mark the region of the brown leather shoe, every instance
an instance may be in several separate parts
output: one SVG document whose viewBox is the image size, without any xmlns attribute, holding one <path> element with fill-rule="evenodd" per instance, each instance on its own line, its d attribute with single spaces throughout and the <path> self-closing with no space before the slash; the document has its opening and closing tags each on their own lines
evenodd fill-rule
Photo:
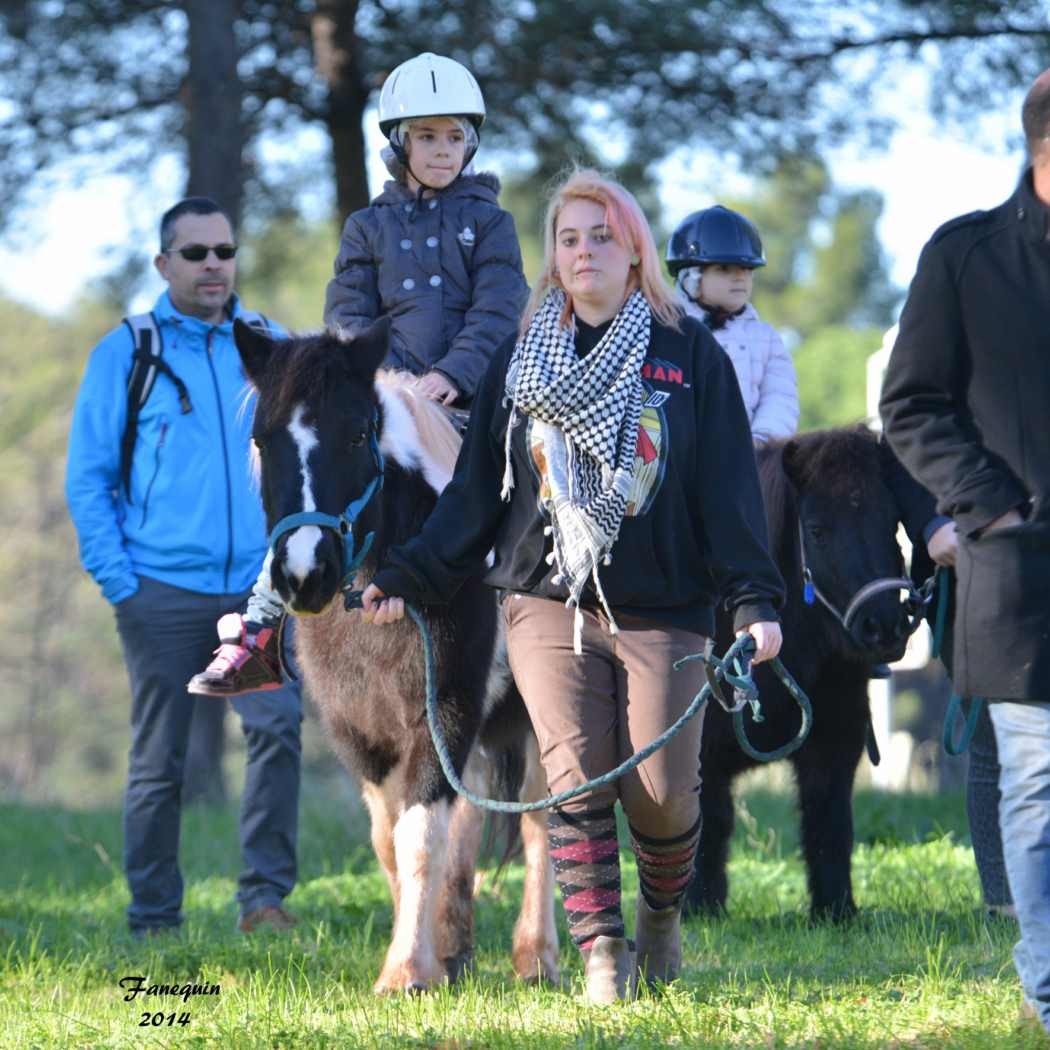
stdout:
<svg viewBox="0 0 1050 1050">
<path fill-rule="evenodd" d="M 602 935 L 595 938 L 588 953 L 585 968 L 586 998 L 589 1002 L 605 1005 L 631 998 L 634 992 L 635 957 L 630 943 L 627 939 Z"/>
<path fill-rule="evenodd" d="M 218 625 L 220 645 L 207 669 L 193 677 L 187 685 L 187 691 L 192 694 L 228 698 L 255 691 L 276 690 L 282 684 L 278 646 L 278 628 L 245 623 L 239 614 L 232 613 L 221 617 Z"/>
<path fill-rule="evenodd" d="M 297 918 L 281 906 L 267 905 L 247 913 L 239 920 L 237 928 L 244 933 L 254 933 L 262 926 L 268 926 L 273 930 L 279 932 L 285 932 L 295 926 L 298 922 Z"/>
<path fill-rule="evenodd" d="M 681 909 L 676 906 L 653 910 L 640 892 L 637 899 L 636 947 L 639 975 L 643 981 L 669 983 L 679 975 L 682 960 L 680 919 Z"/>
</svg>

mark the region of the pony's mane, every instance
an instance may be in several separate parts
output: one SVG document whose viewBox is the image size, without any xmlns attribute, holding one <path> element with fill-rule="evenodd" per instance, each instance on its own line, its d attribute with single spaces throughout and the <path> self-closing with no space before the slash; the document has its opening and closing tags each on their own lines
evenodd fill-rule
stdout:
<svg viewBox="0 0 1050 1050">
<path fill-rule="evenodd" d="M 439 494 L 451 478 L 463 439 L 440 404 L 421 394 L 419 378 L 408 372 L 381 369 L 375 375 L 375 387 L 385 411 L 383 449 L 390 452 L 405 466 L 412 466 L 414 458 L 421 458 L 424 477 Z M 393 432 L 398 428 L 397 409 L 399 403 L 406 411 L 415 431 L 415 442 L 411 441 L 411 436 Z"/>
<path fill-rule="evenodd" d="M 771 543 L 776 544 L 789 526 L 793 529 L 797 506 L 794 489 L 784 466 L 785 452 L 789 456 L 799 487 L 804 490 L 816 485 L 833 500 L 848 500 L 882 477 L 881 461 L 876 435 L 864 425 L 801 433 L 791 438 L 772 441 L 760 447 L 757 454 L 759 475 L 766 509 L 767 522 Z"/>
<path fill-rule="evenodd" d="M 420 392 L 420 380 L 409 372 L 381 369 L 373 376 L 363 361 L 359 377 L 363 385 L 372 385 L 384 409 L 384 432 L 381 442 L 384 451 L 406 468 L 420 468 L 430 486 L 440 493 L 451 478 L 462 441 L 460 434 L 443 408 Z M 325 392 L 346 381 L 348 365 L 354 378 L 354 356 L 336 352 L 340 337 L 329 330 L 280 341 L 262 378 L 256 411 L 265 410 L 264 424 L 288 417 L 298 403 L 322 401 Z M 259 476 L 258 453 L 253 443 L 250 454 L 250 465 L 254 478 Z"/>
</svg>

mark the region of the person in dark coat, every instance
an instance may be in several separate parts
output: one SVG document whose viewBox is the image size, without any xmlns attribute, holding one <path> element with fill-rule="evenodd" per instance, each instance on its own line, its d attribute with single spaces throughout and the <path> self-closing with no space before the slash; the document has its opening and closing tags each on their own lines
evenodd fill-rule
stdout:
<svg viewBox="0 0 1050 1050">
<path fill-rule="evenodd" d="M 995 738 L 987 706 L 982 704 L 968 751 L 966 806 L 973 851 L 985 904 L 990 914 L 1016 917 L 1006 874 L 998 810 L 1000 800 L 999 779 L 1000 769 Z M 884 457 L 887 484 L 894 497 L 899 518 L 912 544 L 911 577 L 916 587 L 920 586 L 940 567 L 954 570 L 958 545 L 957 527 L 951 519 L 937 512 L 935 498 L 907 472 L 883 437 L 880 444 Z M 944 633 L 940 647 L 940 658 L 949 676 L 952 672 L 954 580 L 952 579 Z M 931 604 L 926 610 L 932 628 L 937 605 Z"/>
<path fill-rule="evenodd" d="M 776 656 L 781 640 L 776 611 L 783 601 L 783 583 L 768 553 L 766 526 L 748 419 L 732 363 L 703 324 L 684 313 L 663 280 L 652 235 L 637 202 L 624 188 L 592 171 L 580 170 L 555 190 L 545 224 L 545 261 L 518 339 L 510 337 L 493 360 L 482 384 L 453 478 L 417 538 L 391 551 L 363 595 L 364 618 L 383 625 L 403 616 L 404 600 L 444 602 L 493 555 L 485 580 L 500 591 L 509 663 L 535 729 L 549 790 L 557 794 L 606 773 L 665 731 L 689 707 L 697 688 L 696 676 L 672 671 L 674 661 L 702 650 L 714 631 L 714 607 L 721 600 L 732 613 L 737 630 L 753 635 L 756 662 Z M 586 956 L 587 998 L 604 1004 L 628 996 L 635 968 L 624 924 L 614 803 L 619 800 L 626 815 L 639 872 L 636 931 L 637 969 L 650 980 L 671 981 L 681 965 L 680 911 L 699 837 L 701 715 L 633 772 L 550 811 L 551 852 L 574 943 Z"/>
<path fill-rule="evenodd" d="M 326 296 L 325 324 L 354 336 L 382 316 L 390 317 L 390 351 L 383 367 L 406 370 L 420 376 L 419 392 L 448 406 L 466 410 L 495 350 L 514 333 L 528 293 L 513 217 L 498 206 L 499 181 L 493 174 L 467 174 L 478 144 L 486 107 L 478 84 L 468 69 L 452 59 L 426 52 L 398 66 L 385 80 L 379 102 L 379 124 L 390 143 L 382 154 L 394 178 L 370 206 L 348 216 Z M 254 689 L 271 689 L 280 681 L 276 628 L 284 614 L 283 602 L 271 583 L 267 556 L 243 617 L 227 617 L 219 627 L 220 646 L 208 667 L 189 681 L 190 693 L 232 698 Z"/>
<path fill-rule="evenodd" d="M 925 246 L 902 314 L 900 332 L 887 368 L 880 407 L 887 438 L 908 470 L 936 497 L 939 510 L 953 519 L 958 531 L 957 571 L 958 589 L 953 667 L 958 692 L 988 698 L 1000 760 L 1000 818 L 1007 871 L 1022 934 L 1014 954 L 1028 1009 L 1050 1031 L 1050 603 L 1050 428 L 1045 424 L 1050 395 L 1050 78 L 1048 69 L 1033 83 L 1021 110 L 1029 163 L 1014 194 L 996 209 L 964 215 L 940 228 Z"/>
</svg>

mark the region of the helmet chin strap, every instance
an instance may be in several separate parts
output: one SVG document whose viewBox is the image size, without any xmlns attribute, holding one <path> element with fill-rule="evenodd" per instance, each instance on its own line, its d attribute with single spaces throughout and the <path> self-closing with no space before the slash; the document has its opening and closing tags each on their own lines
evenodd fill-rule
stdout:
<svg viewBox="0 0 1050 1050">
<path fill-rule="evenodd" d="M 461 176 L 469 161 L 465 162 L 453 180 L 444 187 L 437 187 L 426 184 L 414 171 L 411 165 L 406 152 L 405 165 L 406 170 L 420 188 L 417 197 L 421 195 L 425 189 L 434 192 L 438 192 L 442 189 L 446 189 L 450 186 Z"/>
<path fill-rule="evenodd" d="M 692 294 L 686 286 L 686 282 L 679 277 L 676 283 L 688 300 L 703 309 L 707 310 L 712 309 L 700 299 Z M 696 285 L 699 287 L 699 280 Z"/>
</svg>

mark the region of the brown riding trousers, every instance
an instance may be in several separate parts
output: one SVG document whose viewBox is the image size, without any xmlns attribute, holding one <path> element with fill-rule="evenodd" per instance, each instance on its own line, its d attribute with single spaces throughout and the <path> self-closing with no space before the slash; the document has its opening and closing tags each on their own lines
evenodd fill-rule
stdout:
<svg viewBox="0 0 1050 1050">
<path fill-rule="evenodd" d="M 604 774 L 656 738 L 684 712 L 705 681 L 699 664 L 691 664 L 679 671 L 671 670 L 674 660 L 703 650 L 704 636 L 632 616 L 616 615 L 618 633 L 612 634 L 608 619 L 599 611 L 583 610 L 582 656 L 573 652 L 573 612 L 557 600 L 507 593 L 502 600 L 510 666 L 537 735 L 541 759 L 552 795 Z M 670 742 L 625 776 L 560 807 L 567 812 L 592 809 L 619 800 L 632 827 L 646 836 L 662 839 L 682 834 L 694 826 L 699 816 L 700 746 L 704 712 L 702 708 Z"/>
</svg>

